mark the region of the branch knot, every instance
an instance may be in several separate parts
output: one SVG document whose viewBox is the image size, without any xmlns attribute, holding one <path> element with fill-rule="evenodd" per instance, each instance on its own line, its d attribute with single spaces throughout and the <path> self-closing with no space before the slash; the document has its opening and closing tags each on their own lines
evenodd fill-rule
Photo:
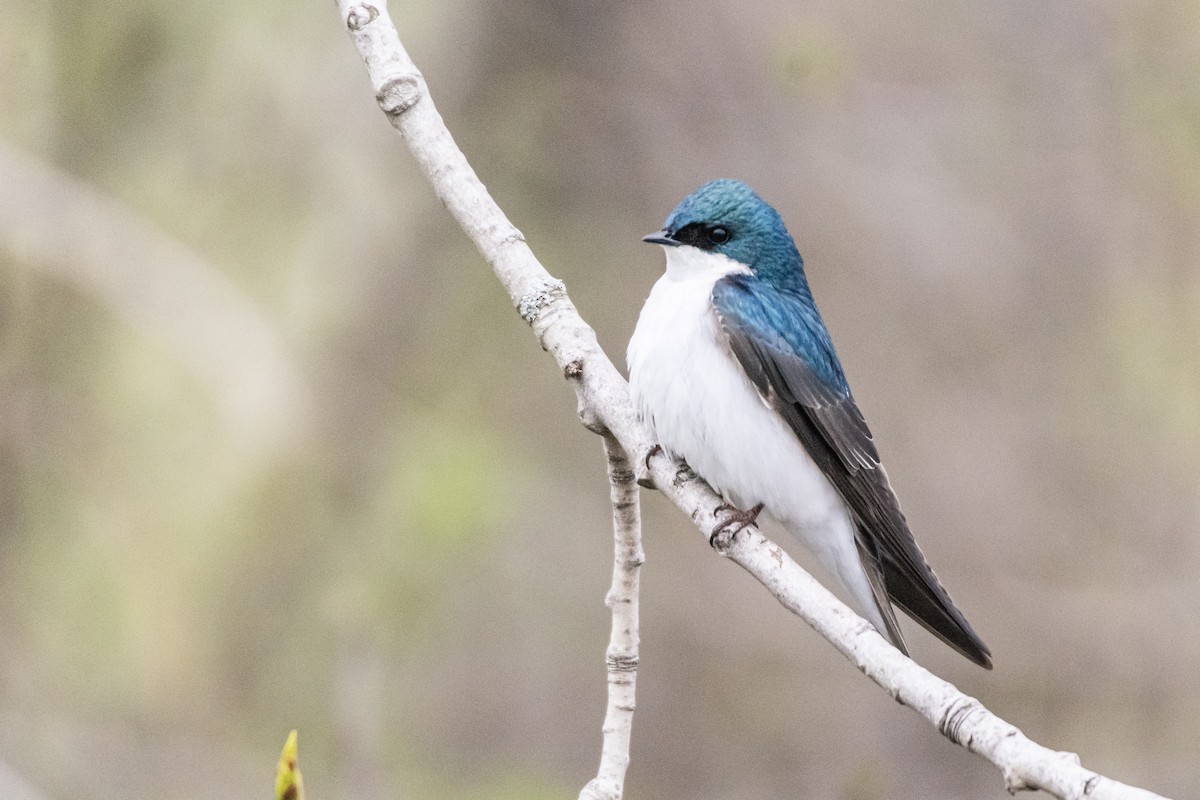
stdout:
<svg viewBox="0 0 1200 800">
<path fill-rule="evenodd" d="M 422 91 L 417 75 L 407 74 L 391 79 L 384 83 L 377 94 L 377 101 L 383 111 L 390 117 L 395 117 L 401 115 L 419 101 Z"/>
<path fill-rule="evenodd" d="M 685 463 L 681 463 L 677 470 L 672 482 L 673 486 L 678 489 L 697 478 L 697 474 Z"/>
<path fill-rule="evenodd" d="M 346 23 L 348 28 L 353 31 L 359 31 L 379 17 L 379 10 L 374 5 L 364 4 L 355 5 L 350 8 L 346 18 Z"/>
</svg>

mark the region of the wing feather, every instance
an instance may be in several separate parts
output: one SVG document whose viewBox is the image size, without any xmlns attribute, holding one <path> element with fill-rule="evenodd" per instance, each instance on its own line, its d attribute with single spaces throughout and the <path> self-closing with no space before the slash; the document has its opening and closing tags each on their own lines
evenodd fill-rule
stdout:
<svg viewBox="0 0 1200 800">
<path fill-rule="evenodd" d="M 791 297 L 774 292 L 769 305 L 763 302 L 752 276 L 738 274 L 719 280 L 713 289 L 713 303 L 729 347 L 760 395 L 782 415 L 824 474 L 844 498 L 857 524 L 860 554 L 889 628 L 895 625 L 887 599 L 879 597 L 879 574 L 891 600 L 917 621 L 975 663 L 991 668 L 990 652 L 949 597 L 916 544 L 882 465 L 868 425 L 850 392 L 815 307 L 801 295 Z M 795 333 L 790 339 L 780 333 L 781 329 Z M 894 640 L 903 647 L 897 626 Z"/>
</svg>

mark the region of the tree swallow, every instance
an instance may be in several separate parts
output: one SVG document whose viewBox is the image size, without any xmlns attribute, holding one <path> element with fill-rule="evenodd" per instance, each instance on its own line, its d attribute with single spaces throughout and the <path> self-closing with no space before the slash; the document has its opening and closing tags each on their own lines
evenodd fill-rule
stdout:
<svg viewBox="0 0 1200 800">
<path fill-rule="evenodd" d="M 942 587 L 914 540 L 880 460 L 873 438 L 851 393 L 827 329 L 815 305 L 799 253 L 779 214 L 744 183 L 728 179 L 709 182 L 685 198 L 669 216 L 663 229 L 643 239 L 664 247 L 667 269 L 650 292 L 628 347 L 627 358 L 632 395 L 641 415 L 664 450 L 684 460 L 725 498 L 727 518 L 716 530 L 746 527 L 764 510 L 795 535 L 846 589 L 852 605 L 899 649 L 908 654 L 892 603 L 973 662 L 991 669 L 990 652 Z"/>
</svg>

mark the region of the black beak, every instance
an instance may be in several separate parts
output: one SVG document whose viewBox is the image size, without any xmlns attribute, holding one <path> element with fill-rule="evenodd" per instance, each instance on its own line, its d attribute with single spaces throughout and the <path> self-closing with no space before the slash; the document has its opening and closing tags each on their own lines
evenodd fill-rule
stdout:
<svg viewBox="0 0 1200 800">
<path fill-rule="evenodd" d="M 642 237 L 642 241 L 648 243 L 657 244 L 665 246 L 676 247 L 681 245 L 682 243 L 672 237 L 666 229 Z"/>
</svg>

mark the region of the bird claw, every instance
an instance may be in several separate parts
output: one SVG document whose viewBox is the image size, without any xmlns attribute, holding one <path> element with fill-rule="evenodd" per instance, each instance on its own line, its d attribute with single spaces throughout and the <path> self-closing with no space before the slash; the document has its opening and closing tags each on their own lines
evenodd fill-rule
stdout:
<svg viewBox="0 0 1200 800">
<path fill-rule="evenodd" d="M 714 515 L 727 514 L 724 518 L 719 521 L 710 534 L 709 539 L 710 546 L 718 549 L 722 549 L 732 543 L 738 534 L 747 527 L 754 525 L 764 506 L 761 502 L 748 510 L 743 510 L 729 503 L 723 503 L 714 510 Z M 727 537 L 727 541 L 722 547 L 718 547 L 721 539 Z"/>
<path fill-rule="evenodd" d="M 656 455 L 663 452 L 663 447 L 659 444 L 654 444 L 647 452 L 643 460 L 643 474 L 638 478 L 637 482 L 642 488 L 653 489 L 657 488 L 653 478 L 650 475 L 650 459 Z"/>
</svg>

